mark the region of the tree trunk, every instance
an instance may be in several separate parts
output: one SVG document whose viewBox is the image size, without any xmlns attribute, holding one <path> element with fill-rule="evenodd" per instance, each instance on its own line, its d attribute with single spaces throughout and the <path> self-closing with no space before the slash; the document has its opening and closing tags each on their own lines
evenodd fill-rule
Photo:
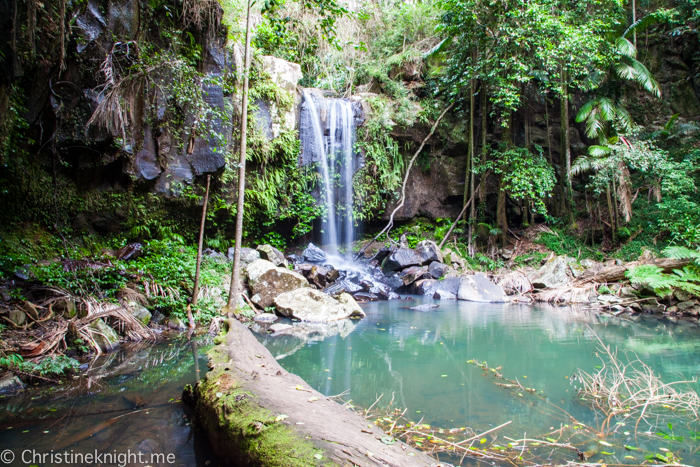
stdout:
<svg viewBox="0 0 700 467">
<path fill-rule="evenodd" d="M 463 206 L 465 206 L 470 196 L 473 197 L 473 176 L 475 149 L 475 134 L 474 129 L 475 121 L 474 117 L 475 107 L 476 81 L 473 77 L 470 81 L 470 106 L 469 129 L 469 141 L 468 156 L 466 168 L 465 185 L 463 201 Z M 468 240 L 468 251 L 472 250 L 472 231 L 473 219 L 470 215 L 469 220 L 465 219 L 465 224 L 468 224 L 467 232 Z M 476 52 L 474 52 L 473 57 L 476 61 Z"/>
<path fill-rule="evenodd" d="M 191 302 L 193 307 L 197 305 L 199 289 L 200 271 L 201 266 L 203 242 L 206 217 L 211 175 L 209 173 L 207 176 L 205 193 L 201 219 L 198 246 L 198 250 L 196 262 L 196 268 L 194 282 L 193 293 Z"/>
<path fill-rule="evenodd" d="M 570 136 L 569 133 L 569 108 L 568 85 L 566 79 L 566 71 L 562 65 L 561 72 L 561 97 L 560 101 L 561 105 L 561 147 L 560 176 L 564 205 L 564 213 L 569 215 L 570 221 L 573 221 L 571 182 L 570 174 L 571 170 Z"/>
<path fill-rule="evenodd" d="M 499 177 L 499 187 L 497 205 L 497 225 L 500 230 L 498 237 L 501 246 L 505 246 L 506 242 L 508 227 L 508 223 L 506 213 L 506 193 L 502 185 L 502 178 Z"/>
<path fill-rule="evenodd" d="M 238 199 L 237 206 L 233 269 L 229 295 L 228 299 L 227 314 L 231 313 L 235 314 L 238 306 L 240 292 L 239 288 L 240 274 L 240 259 L 242 239 L 244 202 L 245 190 L 245 176 L 247 125 L 248 95 L 250 64 L 251 20 L 251 4 L 252 0 L 248 0 L 247 10 L 245 55 L 244 64 L 244 79 L 242 100 L 241 121 L 241 133 L 238 188 Z"/>
<path fill-rule="evenodd" d="M 610 220 L 611 236 L 612 242 L 615 243 L 616 239 L 614 224 L 614 215 L 611 198 L 610 189 L 609 183 L 606 183 L 606 193 L 609 215 Z"/>
<path fill-rule="evenodd" d="M 635 261 L 619 266 L 610 266 L 603 269 L 592 275 L 585 274 L 580 278 L 580 282 L 595 282 L 599 283 L 614 282 L 625 280 L 625 275 L 626 271 L 635 266 L 646 264 L 654 265 L 662 268 L 664 273 L 670 273 L 676 269 L 681 269 L 691 263 L 686 259 L 681 260 L 669 258 L 658 258 L 647 261 Z"/>
</svg>

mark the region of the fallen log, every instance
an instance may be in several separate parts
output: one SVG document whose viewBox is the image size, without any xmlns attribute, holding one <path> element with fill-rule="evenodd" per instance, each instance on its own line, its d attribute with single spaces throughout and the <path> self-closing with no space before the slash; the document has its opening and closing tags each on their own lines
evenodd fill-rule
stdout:
<svg viewBox="0 0 700 467">
<path fill-rule="evenodd" d="M 206 433 L 218 456 L 229 465 L 271 467 L 328 465 L 374 467 L 378 466 L 412 467 L 447 466 L 397 440 L 391 444 L 382 443 L 384 432 L 358 414 L 317 392 L 298 376 L 284 370 L 265 347 L 256 339 L 247 327 L 232 318 L 223 343 L 216 346 L 208 353 L 210 370 L 195 388 L 197 426 Z"/>
<path fill-rule="evenodd" d="M 635 266 L 651 264 L 659 267 L 663 269 L 665 273 L 669 273 L 676 269 L 680 269 L 690 264 L 690 261 L 685 259 L 681 260 L 670 258 L 659 258 L 650 260 L 630 262 L 619 266 L 611 266 L 604 268 L 597 272 L 591 275 L 584 274 L 577 283 L 594 282 L 599 283 L 614 282 L 618 282 L 626 279 L 625 272 Z"/>
</svg>

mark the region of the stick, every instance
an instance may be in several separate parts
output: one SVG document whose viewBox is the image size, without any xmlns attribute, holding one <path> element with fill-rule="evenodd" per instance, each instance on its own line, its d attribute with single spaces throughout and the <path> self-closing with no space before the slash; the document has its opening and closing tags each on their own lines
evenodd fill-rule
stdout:
<svg viewBox="0 0 700 467">
<path fill-rule="evenodd" d="M 470 441 L 472 441 L 482 436 L 497 430 L 512 423 L 512 421 L 509 421 L 492 429 L 487 431 L 468 439 L 462 441 L 458 443 L 456 443 L 456 445 L 460 445 Z"/>
<path fill-rule="evenodd" d="M 441 251 L 444 244 L 450 236 L 453 230 L 472 202 L 474 198 L 475 193 L 481 188 L 481 182 L 474 191 L 474 192 L 461 211 L 454 222 L 441 242 L 438 247 Z"/>
<path fill-rule="evenodd" d="M 453 102 L 447 107 L 437 119 L 433 125 L 430 132 L 423 140 L 421 144 L 413 156 L 410 161 L 403 179 L 401 201 L 392 212 L 388 223 L 374 238 L 371 242 L 360 250 L 355 257 L 355 259 L 359 258 L 361 254 L 383 234 L 388 233 L 393 226 L 394 215 L 404 206 L 405 200 L 405 189 L 412 166 L 428 140 L 434 133 L 437 127 L 447 112 L 456 104 Z"/>
</svg>

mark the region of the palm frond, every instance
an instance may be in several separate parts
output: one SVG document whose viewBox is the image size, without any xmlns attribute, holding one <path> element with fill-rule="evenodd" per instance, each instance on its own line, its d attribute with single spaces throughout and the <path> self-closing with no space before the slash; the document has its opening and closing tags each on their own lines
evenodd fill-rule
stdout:
<svg viewBox="0 0 700 467">
<path fill-rule="evenodd" d="M 664 9 L 660 9 L 650 14 L 645 16 L 634 23 L 624 32 L 622 36 L 623 38 L 632 33 L 641 31 L 646 29 L 652 25 L 668 21 L 673 13 L 673 10 Z"/>
<path fill-rule="evenodd" d="M 577 113 L 576 118 L 576 122 L 580 123 L 587 119 L 590 114 L 597 103 L 597 100 L 593 99 L 583 104 Z"/>
<path fill-rule="evenodd" d="M 611 153 L 613 151 L 610 147 L 598 145 L 593 145 L 588 148 L 588 152 L 590 156 L 598 158 L 603 157 Z"/>
<path fill-rule="evenodd" d="M 660 88 L 652 73 L 648 70 L 644 64 L 636 59 L 631 59 L 631 65 L 635 71 L 635 75 L 634 80 L 644 89 L 657 97 L 661 96 Z"/>
<path fill-rule="evenodd" d="M 615 46 L 619 53 L 626 57 L 635 58 L 637 53 L 637 50 L 633 43 L 627 39 L 623 36 L 616 39 Z"/>
<path fill-rule="evenodd" d="M 622 127 L 625 132 L 631 131 L 633 126 L 633 120 L 631 116 L 627 110 L 622 107 L 616 107 L 616 119 L 619 125 Z"/>
</svg>

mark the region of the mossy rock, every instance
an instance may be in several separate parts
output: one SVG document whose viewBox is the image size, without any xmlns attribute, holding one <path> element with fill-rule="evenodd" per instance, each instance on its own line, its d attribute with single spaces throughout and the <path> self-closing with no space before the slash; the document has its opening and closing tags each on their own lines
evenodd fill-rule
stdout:
<svg viewBox="0 0 700 467">
<path fill-rule="evenodd" d="M 388 446 L 380 441 L 383 431 L 366 420 L 362 416 L 327 398 L 313 389 L 299 377 L 284 370 L 265 347 L 257 341 L 248 328 L 234 320 L 229 320 L 229 330 L 223 343 L 216 346 L 208 353 L 210 370 L 205 377 L 195 388 L 197 426 L 206 433 L 216 453 L 225 464 L 238 466 L 289 467 L 364 465 L 399 465 L 403 467 L 425 467 L 439 465 L 429 456 L 399 442 Z"/>
</svg>

